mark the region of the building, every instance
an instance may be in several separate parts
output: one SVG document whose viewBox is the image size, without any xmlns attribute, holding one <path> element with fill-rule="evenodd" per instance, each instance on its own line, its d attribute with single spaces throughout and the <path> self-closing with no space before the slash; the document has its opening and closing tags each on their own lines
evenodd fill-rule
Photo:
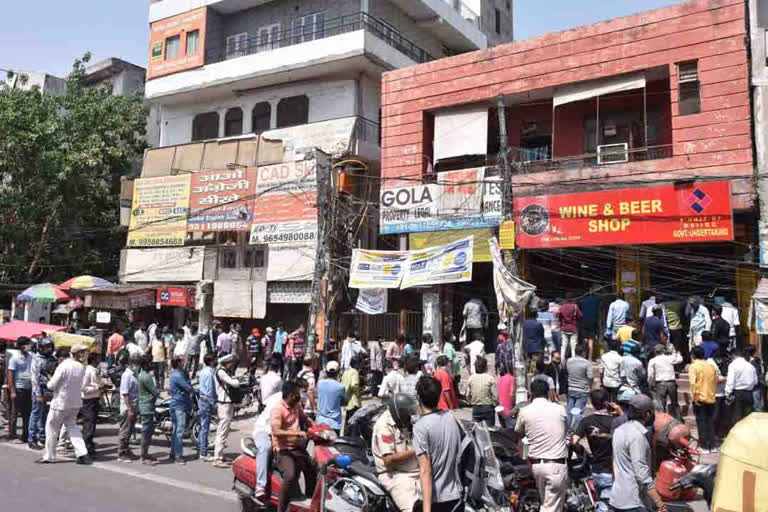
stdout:
<svg viewBox="0 0 768 512">
<path fill-rule="evenodd" d="M 354 178 L 330 175 L 330 159 L 352 161 L 357 173 L 378 177 L 380 154 L 379 116 L 382 72 L 482 48 L 511 38 L 511 1 L 475 0 L 474 10 L 461 0 L 314 0 L 310 3 L 285 0 L 163 0 L 150 3 L 149 59 L 145 97 L 159 110 L 159 148 L 146 153 L 141 179 L 125 193 L 126 204 L 132 200 L 132 212 L 140 210 L 136 193 L 147 184 L 191 180 L 188 223 L 171 237 L 134 236 L 132 228 L 121 268 L 121 281 L 134 286 L 147 285 L 178 291 L 197 289 L 197 308 L 181 301 L 176 310 L 155 313 L 181 322 L 191 311 L 205 329 L 213 316 L 254 325 L 285 321 L 288 328 L 306 322 L 317 253 L 317 188 L 330 180 L 343 191 L 355 191 Z M 239 178 L 220 186 L 234 187 L 243 179 L 247 192 L 229 195 L 227 222 L 217 222 L 214 215 L 204 214 L 210 223 L 203 225 L 199 214 L 212 196 L 195 197 L 212 189 L 197 181 Z M 264 189 L 270 181 L 277 187 L 292 182 L 307 199 L 302 205 L 293 196 L 277 197 Z M 356 230 L 363 247 L 376 243 L 374 221 Z M 145 271 L 160 261 L 186 268 L 190 271 L 159 274 Z M 145 231 L 130 214 L 135 231 Z"/>
<path fill-rule="evenodd" d="M 46 73 L 33 71 L 9 71 L 3 77 L 6 86 L 10 88 L 22 88 L 26 90 L 37 87 L 43 92 L 55 96 L 59 96 L 64 93 L 66 86 L 66 80 Z M 22 80 L 22 76 L 26 77 L 26 81 Z"/>
<path fill-rule="evenodd" d="M 589 299 L 594 335 L 601 335 L 598 312 L 622 291 L 636 307 L 650 294 L 684 300 L 692 295 L 723 296 L 741 308 L 744 326 L 750 297 L 756 283 L 755 258 L 756 189 L 754 185 L 746 5 L 738 0 L 697 0 L 384 73 L 382 88 L 382 179 L 380 232 L 384 240 L 404 248 L 424 245 L 424 241 L 462 237 L 459 227 L 474 229 L 476 248 L 473 282 L 439 286 L 446 328 L 459 332 L 462 306 L 468 297 L 480 296 L 492 310 L 495 303 L 488 256 L 478 252 L 478 243 L 496 232 L 501 216 L 498 98 L 503 100 L 512 168 L 516 243 L 523 278 L 537 286 L 537 295 L 551 300 L 571 291 Z M 752 43 L 762 47 L 761 76 L 765 74 L 765 40 L 762 32 Z"/>
</svg>

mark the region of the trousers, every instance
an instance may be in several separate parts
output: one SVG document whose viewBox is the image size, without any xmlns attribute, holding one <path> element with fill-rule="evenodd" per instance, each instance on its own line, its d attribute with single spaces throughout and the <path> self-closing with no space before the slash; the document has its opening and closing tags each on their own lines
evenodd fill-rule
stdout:
<svg viewBox="0 0 768 512">
<path fill-rule="evenodd" d="M 678 389 L 676 381 L 657 381 L 655 384 L 653 393 L 657 408 L 661 412 L 666 412 L 676 418 L 680 419 L 678 399 Z M 667 399 L 669 399 L 669 405 L 667 405 Z"/>
<path fill-rule="evenodd" d="M 89 454 L 92 455 L 95 453 L 95 445 L 93 440 L 95 436 L 96 423 L 100 408 L 100 398 L 83 399 L 83 404 L 81 411 L 83 422 L 83 436 L 84 442 Z"/>
<path fill-rule="evenodd" d="M 170 412 L 173 427 L 171 445 L 171 457 L 175 459 L 183 459 L 183 438 L 186 425 L 187 413 L 183 408 L 179 407 L 175 408 L 171 407 Z"/>
<path fill-rule="evenodd" d="M 165 373 L 166 365 L 165 361 L 160 362 L 153 362 L 154 368 L 154 373 L 155 383 L 158 389 L 164 389 Z"/>
<path fill-rule="evenodd" d="M 9 435 L 10 438 L 15 438 L 17 429 L 18 417 L 21 416 L 22 425 L 21 439 L 25 444 L 28 440 L 29 422 L 31 413 L 32 403 L 32 394 L 31 389 L 22 389 L 16 388 L 16 397 L 13 406 L 12 413 L 10 418 Z"/>
<path fill-rule="evenodd" d="M 588 396 L 586 393 L 578 392 L 567 392 L 567 401 L 566 408 L 568 429 L 574 429 L 580 423 L 584 410 L 585 410 Z"/>
<path fill-rule="evenodd" d="M 252 437 L 256 448 L 256 455 L 257 489 L 265 489 L 268 481 L 270 456 L 272 452 L 271 436 L 266 432 L 261 431 Z"/>
<path fill-rule="evenodd" d="M 478 423 L 484 421 L 485 421 L 488 427 L 495 427 L 495 410 L 494 406 L 490 405 L 474 405 L 472 411 L 472 415 L 473 421 Z"/>
<path fill-rule="evenodd" d="M 567 465 L 559 463 L 541 463 L 532 465 L 534 479 L 535 479 L 541 503 L 540 512 L 561 512 L 564 508 L 568 478 Z"/>
<path fill-rule="evenodd" d="M 209 434 L 212 412 L 212 410 L 215 404 L 215 401 L 201 397 L 199 401 L 199 419 L 200 423 L 199 442 L 198 452 L 201 457 L 206 456 L 207 454 L 209 443 Z"/>
<path fill-rule="evenodd" d="M 573 332 L 562 332 L 561 335 L 562 342 L 561 343 L 561 358 L 563 362 L 565 362 L 568 348 L 570 348 L 572 358 L 575 354 L 575 350 L 578 339 L 577 333 Z"/>
<path fill-rule="evenodd" d="M 693 404 L 693 411 L 695 415 L 699 437 L 699 444 L 704 449 L 712 449 L 716 448 L 716 444 L 714 424 L 714 416 L 715 404 Z"/>
<path fill-rule="evenodd" d="M 29 441 L 34 441 L 45 442 L 45 427 L 49 405 L 47 403 L 34 395 L 32 395 L 31 408 L 28 432 Z"/>
<path fill-rule="evenodd" d="M 316 470 L 312 464 L 306 451 L 299 449 L 293 449 L 291 450 L 281 450 L 277 459 L 277 465 L 283 477 L 283 482 L 280 490 L 278 512 L 287 512 L 290 505 L 290 500 L 298 483 L 299 471 L 304 475 L 305 485 L 305 494 L 312 495 L 315 487 L 317 474 Z"/>
<path fill-rule="evenodd" d="M 84 442 L 80 428 L 76 421 L 79 410 L 78 408 L 72 408 L 63 410 L 51 409 L 49 412 L 46 423 L 46 452 L 43 457 L 46 460 L 54 461 L 56 457 L 56 449 L 62 425 L 66 427 L 67 432 L 74 449 L 76 458 L 89 454 Z"/>
<path fill-rule="evenodd" d="M 189 376 L 190 380 L 194 379 L 195 376 L 198 370 L 200 357 L 199 354 L 190 354 L 186 356 L 185 368 Z"/>
<path fill-rule="evenodd" d="M 753 412 L 754 408 L 754 399 L 752 390 L 734 390 L 734 400 L 731 406 L 732 413 L 730 425 L 734 425 Z"/>
<path fill-rule="evenodd" d="M 223 460 L 223 451 L 226 447 L 227 438 L 230 432 L 232 419 L 234 414 L 234 405 L 231 403 L 220 403 L 218 406 L 218 412 L 219 418 L 215 441 L 214 454 L 214 460 Z"/>
<path fill-rule="evenodd" d="M 126 410 L 121 416 L 118 437 L 119 441 L 118 454 L 122 454 L 130 452 L 130 439 L 136 423 L 136 415 L 135 411 L 130 411 Z"/>
<path fill-rule="evenodd" d="M 141 417 L 141 431 L 142 435 L 141 442 L 141 449 L 140 451 L 142 459 L 147 459 L 149 456 L 149 448 L 154 433 L 155 421 L 155 414 L 143 414 Z"/>
</svg>

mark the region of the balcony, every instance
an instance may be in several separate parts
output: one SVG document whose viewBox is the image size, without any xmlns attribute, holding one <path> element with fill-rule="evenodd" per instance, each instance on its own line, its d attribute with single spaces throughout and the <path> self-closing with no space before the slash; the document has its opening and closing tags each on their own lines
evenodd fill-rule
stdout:
<svg viewBox="0 0 768 512">
<path fill-rule="evenodd" d="M 410 17 L 416 21 L 419 26 L 430 32 L 447 46 L 455 50 L 470 51 L 486 48 L 488 44 L 487 37 L 481 29 L 480 16 L 462 0 L 390 0 Z"/>
<path fill-rule="evenodd" d="M 513 158 L 518 162 L 519 171 L 523 173 L 530 173 L 543 171 L 574 170 L 606 165 L 615 165 L 627 163 L 648 161 L 669 158 L 673 156 L 673 145 L 667 145 L 629 148 L 625 143 L 602 146 L 599 153 L 593 153 L 576 156 L 550 158 L 537 158 L 540 154 L 523 149 L 518 151 L 517 158 Z"/>
</svg>

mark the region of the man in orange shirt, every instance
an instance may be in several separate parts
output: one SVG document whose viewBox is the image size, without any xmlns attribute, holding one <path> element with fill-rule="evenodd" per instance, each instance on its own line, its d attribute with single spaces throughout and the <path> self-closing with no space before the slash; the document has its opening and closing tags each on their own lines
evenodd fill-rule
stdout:
<svg viewBox="0 0 768 512">
<path fill-rule="evenodd" d="M 113 333 L 108 339 L 107 356 L 108 369 L 113 368 L 117 353 L 121 350 L 124 344 L 124 337 L 120 334 L 119 330 L 119 326 L 115 325 Z"/>
<path fill-rule="evenodd" d="M 282 399 L 273 409 L 270 418 L 273 445 L 277 454 L 277 465 L 283 477 L 279 498 L 278 512 L 288 512 L 294 486 L 298 484 L 299 471 L 304 474 L 305 486 L 305 493 L 311 496 L 314 491 L 316 480 L 316 470 L 312 464 L 305 448 L 307 435 L 304 429 L 312 425 L 312 421 L 306 416 L 300 406 L 300 391 L 295 381 L 285 381 L 282 387 Z"/>
<path fill-rule="evenodd" d="M 451 362 L 446 355 L 442 355 L 437 358 L 438 369 L 434 372 L 433 377 L 440 382 L 442 391 L 438 405 L 438 409 L 445 410 L 455 409 L 459 406 L 456 398 L 453 384 L 453 380 L 448 370 L 448 369 Z"/>
</svg>

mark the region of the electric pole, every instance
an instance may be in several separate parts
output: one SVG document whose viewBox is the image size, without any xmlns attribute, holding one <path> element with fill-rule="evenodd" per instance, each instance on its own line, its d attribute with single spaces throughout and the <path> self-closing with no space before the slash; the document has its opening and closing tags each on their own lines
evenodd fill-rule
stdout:
<svg viewBox="0 0 768 512">
<path fill-rule="evenodd" d="M 318 158 L 318 150 L 315 148 L 314 155 L 316 165 L 317 223 L 317 235 L 314 260 L 315 264 L 311 286 L 310 302 L 307 332 L 308 343 L 306 348 L 308 355 L 314 355 L 316 349 L 317 339 L 309 343 L 309 335 L 314 333 L 318 336 L 325 336 L 325 333 L 316 333 L 317 320 L 321 305 L 323 309 L 322 315 L 326 315 L 325 305 L 326 299 L 323 289 L 322 282 L 328 267 L 326 263 L 328 238 L 327 221 L 329 217 L 330 198 L 333 188 L 330 183 L 331 165 L 328 158 Z"/>
</svg>

